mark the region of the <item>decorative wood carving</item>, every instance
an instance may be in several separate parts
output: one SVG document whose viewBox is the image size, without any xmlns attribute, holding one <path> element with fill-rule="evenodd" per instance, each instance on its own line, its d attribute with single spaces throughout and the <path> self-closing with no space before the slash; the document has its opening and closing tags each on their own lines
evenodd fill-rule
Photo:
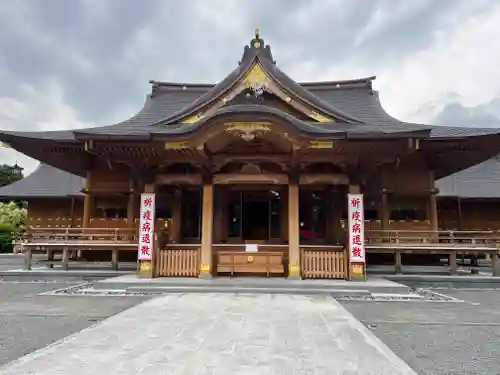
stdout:
<svg viewBox="0 0 500 375">
<path fill-rule="evenodd" d="M 255 63 L 245 75 L 240 83 L 222 99 L 218 100 L 216 104 L 205 108 L 204 111 L 188 117 L 180 122 L 184 124 L 190 124 L 198 122 L 204 118 L 213 114 L 220 108 L 246 89 L 252 90 L 254 96 L 260 96 L 265 92 L 271 93 L 283 101 L 297 110 L 303 113 L 310 118 L 322 123 L 329 122 L 335 122 L 335 119 L 326 116 L 317 112 L 308 104 L 299 98 L 294 101 L 283 88 L 269 76 L 260 64 Z"/>
<path fill-rule="evenodd" d="M 252 155 L 270 155 L 274 154 L 278 155 L 283 154 L 283 150 L 276 145 L 269 141 L 262 139 L 254 139 L 249 141 L 245 141 L 241 139 L 238 139 L 226 145 L 223 150 L 224 154 L 228 156 L 235 155 L 236 157 L 240 156 L 239 160 L 243 159 L 243 156 Z"/>
<path fill-rule="evenodd" d="M 315 174 L 301 174 L 299 177 L 299 185 L 310 185 L 314 184 L 329 185 L 345 185 L 349 184 L 349 177 L 345 174 L 340 173 L 336 173 L 322 174 L 319 173 Z"/>
<path fill-rule="evenodd" d="M 317 121 L 321 123 L 330 122 L 335 122 L 335 120 L 333 119 L 320 114 L 315 111 L 313 111 L 308 115 Z"/>
<path fill-rule="evenodd" d="M 165 142 L 165 149 L 182 149 L 189 148 L 188 142 L 184 141 L 175 141 L 173 142 Z"/>
<path fill-rule="evenodd" d="M 241 167 L 241 173 L 250 174 L 257 174 L 262 173 L 262 171 L 259 165 L 252 163 L 248 163 Z"/>
<path fill-rule="evenodd" d="M 184 124 L 192 124 L 197 122 L 204 118 L 204 114 L 200 113 L 186 118 L 180 123 Z"/>
<path fill-rule="evenodd" d="M 314 140 L 309 142 L 308 148 L 321 149 L 330 149 L 334 147 L 334 143 L 335 142 L 331 141 Z"/>
<path fill-rule="evenodd" d="M 271 122 L 229 122 L 224 124 L 226 132 L 242 132 L 246 133 L 251 132 L 253 133 L 258 132 L 271 132 Z"/>
<path fill-rule="evenodd" d="M 155 180 L 157 185 L 202 185 L 202 178 L 201 174 L 157 174 Z"/>
<path fill-rule="evenodd" d="M 265 184 L 280 185 L 284 185 L 288 184 L 288 177 L 286 174 L 272 173 L 251 174 L 237 173 L 218 173 L 213 176 L 213 184 Z"/>
<path fill-rule="evenodd" d="M 246 87 L 252 89 L 257 86 L 266 87 L 268 86 L 269 79 L 267 74 L 261 66 L 257 63 L 251 68 L 245 76 L 243 81 Z"/>
</svg>

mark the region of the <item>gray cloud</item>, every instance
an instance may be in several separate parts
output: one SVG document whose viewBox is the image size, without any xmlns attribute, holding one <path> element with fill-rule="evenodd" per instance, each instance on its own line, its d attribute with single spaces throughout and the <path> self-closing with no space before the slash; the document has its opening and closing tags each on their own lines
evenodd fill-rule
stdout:
<svg viewBox="0 0 500 375">
<path fill-rule="evenodd" d="M 434 120 L 434 123 L 444 125 L 464 126 L 479 127 L 500 127 L 500 96 L 487 103 L 476 106 L 466 107 L 457 102 L 453 102 L 446 105 Z"/>
<path fill-rule="evenodd" d="M 108 124 L 117 121 L 139 109 L 143 102 L 145 93 L 149 91 L 148 79 L 179 81 L 211 82 L 223 79 L 236 65 L 245 45 L 252 38 L 254 27 L 260 27 L 262 37 L 272 46 L 275 57 L 281 68 L 293 76 L 314 72 L 316 77 L 333 66 L 365 75 L 369 75 L 390 69 L 397 70 L 399 62 L 431 48 L 442 32 L 461 28 L 464 20 L 488 15 L 497 4 L 488 0 L 319 0 L 209 0 L 172 1 L 156 0 L 141 1 L 131 0 L 17 0 L 0 2 L 0 127 L 23 129 L 49 129 Z M 458 122 L 447 108 L 440 117 L 444 121 Z M 333 76 L 328 79 L 354 78 L 350 76 Z M 300 79 L 315 79 L 304 75 Z M 452 113 L 461 112 L 452 108 Z"/>
<path fill-rule="evenodd" d="M 3 59 L 0 69 L 9 84 L 0 86 L 1 93 L 15 95 L 19 93 L 15 83 L 26 81 L 37 87 L 48 77 L 54 77 L 60 82 L 68 103 L 78 109 L 82 120 L 91 121 L 105 118 L 112 112 L 121 108 L 140 106 L 149 79 L 192 80 L 211 80 L 220 79 L 235 66 L 244 43 L 250 39 L 253 28 L 260 25 L 264 38 L 276 48 L 275 54 L 279 64 L 291 65 L 298 61 L 310 60 L 320 65 L 347 59 L 367 61 L 367 69 L 382 64 L 389 59 L 408 54 L 425 47 L 432 37 L 434 30 L 449 17 L 451 10 L 460 8 L 461 1 L 449 0 L 436 1 L 426 0 L 393 2 L 389 0 L 369 1 L 326 1 L 322 0 L 242 1 L 233 2 L 234 13 L 221 12 L 224 2 L 189 1 L 183 2 L 152 0 L 140 2 L 129 0 L 52 0 L 47 2 L 27 1 L 6 2 L 0 6 L 0 23 L 3 27 L 0 43 Z M 475 11 L 483 11 L 488 7 L 479 0 Z M 358 38 L 367 27 L 366 36 Z M 221 18 L 230 15 L 233 19 Z"/>
</svg>

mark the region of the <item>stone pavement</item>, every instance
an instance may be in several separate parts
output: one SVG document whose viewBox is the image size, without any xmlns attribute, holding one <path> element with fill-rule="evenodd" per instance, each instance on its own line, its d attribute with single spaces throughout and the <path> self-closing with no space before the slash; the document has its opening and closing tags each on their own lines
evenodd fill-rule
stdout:
<svg viewBox="0 0 500 375">
<path fill-rule="evenodd" d="M 362 374 L 416 374 L 412 370 L 337 302 L 329 296 L 313 296 L 232 294 L 179 294 L 159 297 L 125 311 L 89 328 L 0 368 L 1 375 L 104 374 L 137 374 L 186 375 L 209 374 L 225 375 L 308 374 L 315 375 Z"/>
</svg>

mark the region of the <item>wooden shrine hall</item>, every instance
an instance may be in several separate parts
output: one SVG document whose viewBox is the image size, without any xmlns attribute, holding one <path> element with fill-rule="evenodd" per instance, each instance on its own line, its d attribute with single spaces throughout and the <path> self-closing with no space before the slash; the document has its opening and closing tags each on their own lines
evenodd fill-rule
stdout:
<svg viewBox="0 0 500 375">
<path fill-rule="evenodd" d="M 154 194 L 154 245 L 150 256 L 139 260 L 141 276 L 208 276 L 220 274 L 259 274 L 314 278 L 345 278 L 364 273 L 364 255 L 361 267 L 352 263 L 348 193 L 362 197 L 363 252 L 395 254 L 396 267 L 401 267 L 401 254 L 407 252 L 449 254 L 452 270 L 457 266 L 453 261 L 460 252 L 488 253 L 498 263 L 497 240 L 492 232 L 473 233 L 440 231 L 435 181 L 490 159 L 500 152 L 500 130 L 417 124 L 400 121 L 390 116 L 382 107 L 371 77 L 343 81 L 297 82 L 280 70 L 270 48 L 256 31 L 234 70 L 217 84 L 178 83 L 151 81 L 152 89 L 142 109 L 133 117 L 117 124 L 87 129 L 35 132 L 0 131 L 0 140 L 17 150 L 42 162 L 42 168 L 55 168 L 73 175 L 85 184 L 74 196 L 61 196 L 58 205 L 52 200 L 30 204 L 29 215 L 38 209 L 40 224 L 30 223 L 25 250 L 45 248 L 51 253 L 60 251 L 66 268 L 72 250 L 77 250 L 80 256 L 93 251 L 110 251 L 115 267 L 122 252 L 136 255 L 141 238 L 141 194 Z M 390 210 L 396 205 L 399 217 L 395 221 Z"/>
</svg>

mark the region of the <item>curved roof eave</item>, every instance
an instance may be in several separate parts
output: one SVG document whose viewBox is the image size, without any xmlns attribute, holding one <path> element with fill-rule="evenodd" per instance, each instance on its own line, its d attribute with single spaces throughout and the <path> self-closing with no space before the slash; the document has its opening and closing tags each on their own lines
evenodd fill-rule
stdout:
<svg viewBox="0 0 500 375">
<path fill-rule="evenodd" d="M 74 141 L 76 140 L 72 131 L 63 130 L 59 131 L 44 131 L 38 132 L 26 131 L 28 132 L 20 131 L 4 131 L 0 130 L 0 141 L 7 143 L 18 140 L 48 141 L 58 141 L 62 142 L 67 141 Z"/>
<path fill-rule="evenodd" d="M 153 131 L 150 130 L 153 137 L 159 135 L 190 135 L 194 133 L 207 123 L 221 116 L 232 114 L 247 114 L 269 116 L 277 117 L 286 121 L 295 127 L 298 132 L 306 134 L 315 134 L 319 135 L 324 134 L 337 134 L 340 132 L 325 132 L 311 124 L 298 119 L 295 117 L 277 108 L 267 106 L 252 104 L 241 104 L 223 107 L 210 116 L 204 118 L 198 122 L 191 124 L 181 124 L 166 126 L 158 124 L 154 125 L 157 130 Z"/>
<path fill-rule="evenodd" d="M 220 109 L 209 117 L 204 118 L 199 122 L 191 124 L 179 124 L 167 126 L 160 125 L 156 125 L 154 130 L 150 128 L 152 137 L 165 136 L 181 136 L 189 137 L 195 133 L 206 124 L 221 116 L 230 115 L 243 115 L 245 114 L 260 115 L 266 118 L 272 117 L 276 117 L 290 124 L 295 128 L 297 133 L 311 137 L 337 139 L 355 139 L 380 138 L 404 138 L 408 137 L 423 138 L 427 138 L 430 131 L 426 128 L 422 128 L 410 130 L 402 130 L 398 132 L 386 132 L 379 126 L 367 124 L 363 124 L 363 129 L 356 128 L 358 124 L 340 123 L 331 123 L 331 124 L 307 122 L 300 120 L 293 116 L 277 108 L 254 104 L 241 104 L 224 107 Z"/>
</svg>

